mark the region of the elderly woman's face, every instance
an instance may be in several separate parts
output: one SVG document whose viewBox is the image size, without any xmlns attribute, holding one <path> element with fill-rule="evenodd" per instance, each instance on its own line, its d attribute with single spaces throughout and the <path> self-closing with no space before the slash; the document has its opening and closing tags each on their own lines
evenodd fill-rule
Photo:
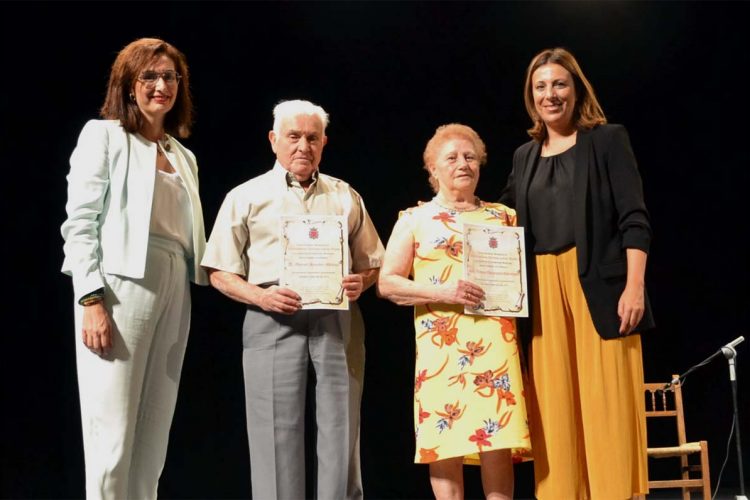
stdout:
<svg viewBox="0 0 750 500">
<path fill-rule="evenodd" d="M 576 99 L 576 93 L 572 76 L 562 65 L 550 63 L 541 66 L 534 71 L 531 82 L 535 108 L 542 121 L 548 126 L 565 128 L 572 125 Z"/>
<path fill-rule="evenodd" d="M 437 179 L 440 191 L 459 191 L 473 194 L 479 179 L 479 159 L 473 143 L 469 139 L 455 138 L 445 141 L 438 150 L 431 172 Z"/>
</svg>

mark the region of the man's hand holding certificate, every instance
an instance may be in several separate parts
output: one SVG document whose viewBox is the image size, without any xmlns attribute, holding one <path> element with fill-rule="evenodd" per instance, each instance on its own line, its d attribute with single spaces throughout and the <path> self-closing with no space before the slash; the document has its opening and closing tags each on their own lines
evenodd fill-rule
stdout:
<svg viewBox="0 0 750 500">
<path fill-rule="evenodd" d="M 283 253 L 283 260 L 279 285 L 293 290 L 302 297 L 302 309 L 348 309 L 348 300 L 342 285 L 342 280 L 348 273 L 348 233 L 346 221 L 343 216 L 301 215 L 297 216 L 281 216 L 281 238 Z"/>
<path fill-rule="evenodd" d="M 464 278 L 482 288 L 485 293 L 485 298 L 476 309 L 467 307 L 464 313 L 469 314 L 491 316 L 528 317 L 527 287 L 523 228 L 466 223 L 464 227 Z"/>
</svg>

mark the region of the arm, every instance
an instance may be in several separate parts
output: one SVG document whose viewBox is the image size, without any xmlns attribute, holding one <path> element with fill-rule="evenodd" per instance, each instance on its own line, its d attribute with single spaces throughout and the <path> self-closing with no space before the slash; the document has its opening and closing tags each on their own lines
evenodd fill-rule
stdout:
<svg viewBox="0 0 750 500">
<path fill-rule="evenodd" d="M 350 236 L 349 243 L 352 259 L 352 268 L 358 270 L 344 277 L 342 285 L 349 300 L 356 301 L 360 295 L 377 281 L 384 252 L 382 244 L 372 221 L 368 214 L 361 196 L 353 188 L 349 187 L 351 199 L 352 212 L 357 221 Z"/>
<path fill-rule="evenodd" d="M 70 158 L 70 171 L 67 177 L 68 184 L 66 209 L 67 218 L 61 227 L 61 233 L 64 240 L 63 248 L 65 257 L 61 271 L 73 277 L 74 296 L 77 301 L 87 294 L 105 286 L 100 270 L 99 253 L 99 238 L 100 220 L 110 183 L 109 170 L 108 132 L 102 122 L 91 120 L 83 127 L 76 146 Z"/>
<path fill-rule="evenodd" d="M 229 298 L 245 304 L 258 306 L 265 311 L 286 314 L 292 314 L 301 309 L 301 297 L 292 290 L 275 286 L 265 288 L 249 283 L 237 274 L 211 268 L 207 268 L 211 285 Z"/>
<path fill-rule="evenodd" d="M 209 284 L 207 273 L 199 264 L 205 251 L 206 242 L 205 227 L 202 204 L 200 197 L 200 185 L 198 173 L 198 166 L 196 158 L 192 151 L 180 144 L 176 139 L 172 138 L 172 141 L 178 145 L 175 149 L 175 153 L 184 155 L 184 162 L 190 169 L 190 179 L 185 179 L 188 175 L 183 176 L 183 181 L 189 194 L 192 209 L 193 235 L 192 239 L 193 245 L 193 256 L 188 262 L 191 280 L 197 285 L 205 286 Z"/>
<path fill-rule="evenodd" d="M 610 184 L 618 217 L 618 226 L 626 253 L 627 269 L 626 285 L 618 303 L 618 315 L 621 321 L 619 332 L 624 335 L 633 331 L 643 317 L 645 310 L 645 274 L 647 255 L 651 240 L 651 230 L 649 217 L 644 201 L 642 183 L 626 129 L 621 126 L 613 126 L 613 132 L 607 148 Z"/>
<path fill-rule="evenodd" d="M 68 187 L 68 197 L 66 205 L 67 218 L 61 228 L 64 244 L 65 259 L 62 268 L 63 272 L 72 276 L 76 302 L 86 295 L 105 286 L 100 270 L 100 264 L 98 256 L 100 219 L 109 187 L 108 138 L 107 130 L 100 122 L 91 120 L 85 125 L 80 134 L 77 145 L 70 158 L 71 169 L 67 177 Z M 107 354 L 112 347 L 111 320 L 104 303 L 101 299 L 97 302 L 83 307 L 83 315 L 81 337 L 86 347 L 96 354 L 102 356 Z"/>
<path fill-rule="evenodd" d="M 265 311 L 292 314 L 301 308 L 301 297 L 291 290 L 277 286 L 264 288 L 248 282 L 245 278 L 249 273 L 250 266 L 249 257 L 245 254 L 252 244 L 248 224 L 249 214 L 253 203 L 242 185 L 233 189 L 226 195 L 217 215 L 201 264 L 208 274 L 209 283 L 227 297 L 244 304 L 257 306 Z"/>
<path fill-rule="evenodd" d="M 499 198 L 498 202 L 507 206 L 511 208 L 516 208 L 516 198 L 515 173 L 516 157 L 518 154 L 517 150 L 514 156 L 513 166 L 507 180 L 506 185 L 502 191 Z"/>
<path fill-rule="evenodd" d="M 618 303 L 618 315 L 622 321 L 618 332 L 624 335 L 630 333 L 638 324 L 644 315 L 645 307 L 645 274 L 647 255 L 644 251 L 633 248 L 626 249 L 627 269 L 627 279 L 625 289 Z"/>
<path fill-rule="evenodd" d="M 457 284 L 445 285 L 431 285 L 418 283 L 408 278 L 413 263 L 414 245 L 414 238 L 404 216 L 397 221 L 387 245 L 383 264 L 381 268 L 377 286 L 379 295 L 399 305 L 413 305 L 433 303 L 461 304 L 472 307 L 478 305 L 484 294 L 481 288 L 467 281 L 459 280 Z"/>
<path fill-rule="evenodd" d="M 623 248 L 637 248 L 647 253 L 649 249 L 651 240 L 651 230 L 649 216 L 644 200 L 642 182 L 626 129 L 616 124 L 612 129 L 612 135 L 607 146 L 607 165 L 610 181 L 610 185 L 618 219 L 618 228 L 622 236 Z"/>
</svg>

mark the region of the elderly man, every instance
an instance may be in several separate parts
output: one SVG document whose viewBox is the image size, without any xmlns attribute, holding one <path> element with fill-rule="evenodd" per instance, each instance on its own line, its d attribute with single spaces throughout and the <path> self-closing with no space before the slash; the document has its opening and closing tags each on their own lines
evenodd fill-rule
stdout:
<svg viewBox="0 0 750 500">
<path fill-rule="evenodd" d="M 307 101 L 280 102 L 274 109 L 274 125 L 268 136 L 277 161 L 272 169 L 236 187 L 226 196 L 213 228 L 202 264 L 209 271 L 211 284 L 228 297 L 247 305 L 243 331 L 243 360 L 253 499 L 300 499 L 305 497 L 304 415 L 308 368 L 311 363 L 315 376 L 315 400 L 317 431 L 317 499 L 362 498 L 359 464 L 359 415 L 364 363 L 364 327 L 355 300 L 376 281 L 384 249 L 359 194 L 345 182 L 319 172 L 318 168 L 327 138 L 325 134 L 329 116 L 322 108 Z M 344 276 L 341 285 L 350 302 L 350 310 L 324 310 L 302 309 L 301 297 L 294 290 L 279 286 L 281 255 L 279 216 L 301 214 L 344 216 L 348 222 L 349 274 Z"/>
</svg>

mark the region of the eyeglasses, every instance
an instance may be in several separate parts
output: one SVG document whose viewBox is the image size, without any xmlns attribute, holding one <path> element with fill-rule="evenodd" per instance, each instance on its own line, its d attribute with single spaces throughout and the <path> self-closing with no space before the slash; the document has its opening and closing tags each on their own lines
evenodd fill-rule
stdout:
<svg viewBox="0 0 750 500">
<path fill-rule="evenodd" d="M 138 80 L 144 84 L 148 88 L 152 88 L 156 86 L 156 84 L 160 78 L 168 85 L 176 84 L 181 79 L 181 75 L 174 70 L 168 70 L 161 72 L 149 70 L 142 72 L 138 78 Z"/>
</svg>

